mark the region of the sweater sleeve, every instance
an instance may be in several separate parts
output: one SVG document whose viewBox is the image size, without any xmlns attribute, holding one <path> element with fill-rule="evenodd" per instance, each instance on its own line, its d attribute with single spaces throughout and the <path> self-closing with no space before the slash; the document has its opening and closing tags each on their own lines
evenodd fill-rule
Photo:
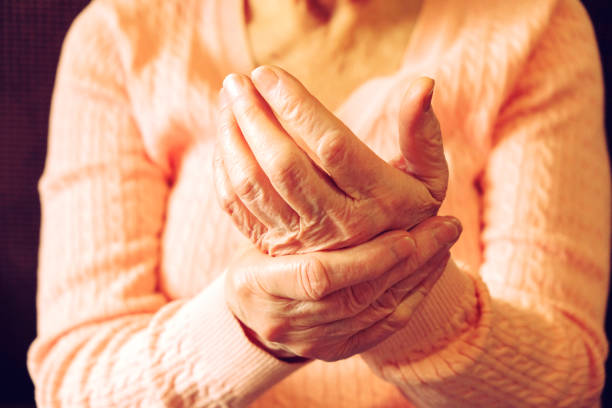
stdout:
<svg viewBox="0 0 612 408">
<path fill-rule="evenodd" d="M 417 406 L 454 407 L 591 407 L 596 405 L 604 383 L 604 364 L 608 348 L 603 326 L 609 278 L 610 212 L 610 178 L 603 123 L 603 89 L 597 47 L 586 13 L 577 1 L 561 1 L 519 76 L 512 92 L 501 110 L 493 133 L 493 147 L 480 180 L 482 195 L 482 232 L 483 262 L 478 271 L 464 271 L 451 262 L 443 276 L 406 327 L 362 356 L 376 374 L 396 385 Z"/>
<path fill-rule="evenodd" d="M 28 353 L 28 367 L 35 384 L 37 402 L 39 407 L 210 406 L 244 406 L 265 390 L 300 366 L 279 361 L 250 343 L 225 303 L 222 272 L 219 278 L 191 299 L 170 301 L 158 290 L 158 276 L 167 197 L 171 188 L 166 174 L 148 158 L 137 126 L 133 118 L 112 26 L 96 1 L 73 24 L 64 43 L 52 101 L 47 162 L 39 187 L 42 205 L 42 220 L 37 302 L 38 314 L 38 335 Z"/>
</svg>

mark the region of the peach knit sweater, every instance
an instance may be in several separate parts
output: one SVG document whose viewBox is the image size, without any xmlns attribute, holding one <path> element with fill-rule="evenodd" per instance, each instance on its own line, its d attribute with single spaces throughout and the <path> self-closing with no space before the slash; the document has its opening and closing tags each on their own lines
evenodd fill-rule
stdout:
<svg viewBox="0 0 612 408">
<path fill-rule="evenodd" d="M 29 352 L 28 363 L 40 407 L 206 406 L 305 407 L 588 407 L 596 405 L 604 380 L 604 362 L 609 348 L 602 328 L 608 288 L 610 221 L 610 183 L 602 116 L 602 82 L 597 49 L 588 18 L 578 0 L 426 0 L 400 70 L 391 76 L 371 79 L 355 90 L 335 113 L 384 159 L 397 154 L 397 116 L 400 98 L 410 80 L 423 74 L 435 78 L 437 84 L 433 104 L 441 122 L 451 173 L 449 192 L 441 213 L 458 215 L 465 229 L 452 254 L 458 266 L 447 270 L 406 327 L 366 353 L 335 363 L 290 364 L 278 360 L 250 343 L 225 305 L 222 279 L 224 267 L 246 241 L 217 206 L 211 173 L 218 93 L 223 76 L 233 71 L 248 73 L 253 64 L 245 37 L 242 0 L 95 0 L 75 21 L 64 43 L 52 104 L 48 156 L 40 187 L 43 210 L 38 297 L 38 335 Z"/>
</svg>

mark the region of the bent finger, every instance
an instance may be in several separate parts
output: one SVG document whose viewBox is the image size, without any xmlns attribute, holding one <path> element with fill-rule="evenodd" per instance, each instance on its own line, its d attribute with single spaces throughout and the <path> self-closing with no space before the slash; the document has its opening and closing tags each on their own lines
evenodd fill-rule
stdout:
<svg viewBox="0 0 612 408">
<path fill-rule="evenodd" d="M 378 279 L 401 262 L 405 264 L 405 269 L 400 269 L 391 282 L 398 281 L 415 271 L 440 250 L 449 248 L 457 239 L 461 230 L 460 223 L 454 217 L 432 217 L 413 229 L 409 233 L 402 231 L 392 231 L 381 235 L 363 244 L 339 250 L 324 251 L 301 255 L 291 255 L 283 257 L 272 268 L 268 268 L 261 284 L 267 288 L 270 294 L 297 300 L 307 300 L 318 301 L 335 292 L 365 282 L 363 291 L 374 293 L 376 286 L 369 282 Z"/>
<path fill-rule="evenodd" d="M 223 161 L 216 148 L 213 161 L 213 176 L 215 183 L 216 194 L 218 203 L 224 212 L 225 212 L 231 217 L 232 221 L 242 233 L 254 242 L 267 231 L 267 227 L 245 207 L 234 191 L 224 166 Z"/>
<path fill-rule="evenodd" d="M 299 217 L 287 204 L 272 186 L 268 178 L 257 162 L 244 138 L 231 110 L 227 105 L 227 100 L 219 112 L 218 140 L 219 154 L 224 165 L 226 175 L 235 194 L 246 208 L 268 228 L 279 228 L 290 231 L 299 225 Z M 220 99 L 228 100 L 223 88 L 220 93 Z"/>
<path fill-rule="evenodd" d="M 398 331 L 405 327 L 413 316 L 418 307 L 429 293 L 443 273 L 445 269 L 445 265 L 440 264 L 436 269 L 423 280 L 422 284 L 412 290 L 391 314 L 373 325 L 351 337 L 347 348 L 351 355 L 363 352 L 373 347 Z"/>
<path fill-rule="evenodd" d="M 339 188 L 352 198 L 359 198 L 380 182 L 381 170 L 386 169 L 386 163 L 348 129 L 344 124 L 307 90 L 297 79 L 278 67 L 262 66 L 255 69 L 251 75 L 255 86 L 274 112 L 275 116 L 283 127 L 309 155 L 312 160 L 329 174 Z"/>
<path fill-rule="evenodd" d="M 404 231 L 393 231 L 381 235 L 363 244 L 354 247 L 330 251 L 324 251 L 301 255 L 291 255 L 280 257 L 260 274 L 260 284 L 272 295 L 298 300 L 317 301 L 332 293 L 349 286 L 375 279 L 382 275 L 397 264 L 406 260 L 415 251 L 415 243 L 409 234 Z"/>
<path fill-rule="evenodd" d="M 308 157 L 285 131 L 274 116 L 266 102 L 255 88 L 250 79 L 241 75 L 231 74 L 224 81 L 224 87 L 231 99 L 230 105 L 242 134 L 254 157 L 276 191 L 301 217 L 312 218 L 320 215 L 320 208 L 339 208 L 343 203 L 343 198 L 330 180 L 325 180 L 327 176 L 316 170 L 314 165 Z"/>
<path fill-rule="evenodd" d="M 354 295 L 361 289 L 353 290 L 352 294 L 344 290 L 335 292 L 319 301 L 305 301 L 296 303 L 290 312 L 290 318 L 294 327 L 307 328 L 327 324 L 337 323 L 342 330 L 337 330 L 353 333 L 362 330 L 393 312 L 396 308 L 413 289 L 423 283 L 424 279 L 439 267 L 446 265 L 449 257 L 449 252 L 444 250 L 434 256 L 424 265 L 406 277 L 405 264 L 400 262 L 386 274 L 396 274 L 395 278 L 382 277 L 377 280 L 386 282 L 382 283 L 372 281 L 371 291 L 363 290 L 359 296 Z M 388 284 L 390 280 L 394 284 Z M 359 286 L 365 283 L 354 285 Z"/>
<path fill-rule="evenodd" d="M 410 230 L 411 235 L 415 241 L 416 248 L 415 255 L 408 260 L 409 266 L 415 269 L 423 265 L 433 256 L 442 250 L 449 249 L 458 239 L 462 231 L 462 226 L 460 222 L 457 218 L 450 216 L 437 216 L 429 218 Z"/>
</svg>

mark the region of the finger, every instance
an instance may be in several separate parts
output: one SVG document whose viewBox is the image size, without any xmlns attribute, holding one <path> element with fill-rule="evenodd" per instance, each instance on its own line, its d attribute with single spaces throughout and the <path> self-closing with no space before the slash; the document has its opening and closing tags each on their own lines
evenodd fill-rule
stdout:
<svg viewBox="0 0 612 408">
<path fill-rule="evenodd" d="M 297 79 L 278 67 L 260 66 L 251 73 L 254 85 L 272 109 L 278 120 L 283 127 L 309 155 L 311 159 L 329 174 L 339 188 L 353 198 L 357 198 L 367 192 L 381 180 L 381 169 L 386 169 L 386 163 L 359 139 L 332 113 L 328 110 L 313 96 L 306 89 Z"/>
<path fill-rule="evenodd" d="M 310 342 L 314 339 L 325 339 L 328 343 L 343 344 L 342 350 L 337 350 L 327 359 L 324 355 L 308 356 L 330 361 L 346 358 L 369 349 L 405 326 L 417 308 L 444 271 L 448 255 L 444 254 L 434 262 L 428 263 L 425 267 L 428 271 L 427 275 L 400 301 L 390 300 L 389 296 L 376 307 L 368 308 L 361 313 L 353 317 L 313 327 L 308 327 L 302 330 L 298 327 L 286 332 L 281 341 L 288 344 L 298 344 L 306 342 Z"/>
<path fill-rule="evenodd" d="M 236 195 L 231 186 L 231 183 L 224 167 L 222 159 L 218 153 L 218 149 L 215 149 L 213 164 L 213 177 L 215 181 L 217 200 L 222 209 L 230 216 L 233 222 L 241 231 L 245 235 L 255 242 L 258 237 L 263 235 L 267 230 L 266 226 L 261 223 L 244 205 Z"/>
<path fill-rule="evenodd" d="M 424 279 L 440 267 L 446 266 L 450 258 L 450 254 L 449 250 L 441 250 L 427 261 L 419 270 L 419 271 L 398 282 L 387 290 L 383 295 L 392 298 L 392 300 L 398 303 L 404 300 L 411 291 L 422 283 Z"/>
<path fill-rule="evenodd" d="M 430 274 L 426 277 L 420 285 L 409 292 L 409 293 L 394 311 L 386 317 L 351 337 L 348 342 L 347 351 L 351 355 L 357 354 L 365 351 L 380 343 L 393 334 L 405 327 L 415 312 L 418 307 L 429 293 L 444 271 L 447 262 L 443 262 Z"/>
<path fill-rule="evenodd" d="M 368 327 L 393 312 L 412 290 L 423 283 L 426 277 L 435 271 L 441 265 L 446 265 L 450 255 L 448 250 L 442 250 L 431 258 L 421 267 L 382 292 L 377 290 L 367 301 L 356 305 L 346 304 L 346 299 L 351 297 L 340 298 L 342 291 L 334 293 L 318 302 L 302 302 L 292 307 L 295 314 L 291 315 L 292 326 L 306 328 L 339 323 L 338 331 L 347 334 L 353 334 Z M 393 268 L 391 273 L 397 273 L 405 268 L 404 264 L 400 263 Z"/>
<path fill-rule="evenodd" d="M 449 249 L 458 239 L 462 231 L 462 226 L 460 222 L 457 218 L 450 216 L 435 216 L 424 221 L 412 229 L 410 233 L 415 241 L 416 249 L 413 256 L 408 259 L 408 267 L 416 269 L 427 262 L 429 259 L 440 251 Z"/>
<path fill-rule="evenodd" d="M 257 162 L 244 138 L 228 105 L 227 96 L 222 88 L 220 96 L 223 106 L 220 111 L 219 116 L 218 139 L 219 153 L 232 189 L 245 207 L 268 228 L 280 228 L 288 231 L 299 228 L 299 217 L 277 192 L 271 184 L 268 178 Z"/>
<path fill-rule="evenodd" d="M 374 279 L 382 275 L 395 265 L 406 260 L 414 252 L 415 246 L 414 241 L 409 234 L 403 231 L 391 231 L 358 246 L 339 250 L 318 252 L 302 255 L 290 255 L 278 258 L 276 262 L 269 262 L 270 266 L 258 273 L 258 284 L 270 294 L 296 300 L 317 301 L 334 292 L 343 288 Z"/>
<path fill-rule="evenodd" d="M 428 188 L 433 197 L 440 202 L 444 199 L 448 182 L 448 169 L 443 147 L 440 125 L 431 106 L 431 101 L 434 89 L 434 81 L 426 77 L 422 77 L 413 82 L 402 100 L 399 117 L 399 144 L 402 157 L 397 161 L 398 167 L 422 181 Z"/>
<path fill-rule="evenodd" d="M 461 224 L 454 217 L 433 217 L 412 230 L 409 234 L 414 240 L 415 249 L 401 261 L 391 265 L 386 271 L 363 271 L 361 276 L 357 278 L 348 274 L 342 275 L 335 285 L 340 286 L 345 285 L 341 289 L 334 291 L 320 299 L 302 302 L 292 309 L 290 313 L 295 322 L 304 325 L 326 323 L 356 315 L 368 307 L 387 291 L 391 290 L 397 294 L 397 299 L 401 299 L 402 295 L 419 284 L 431 268 L 424 265 L 435 264 L 457 239 L 461 231 Z M 331 271 L 335 271 L 332 261 L 327 263 L 324 267 Z M 363 264 L 366 269 L 369 265 L 367 260 Z M 366 244 L 351 248 L 357 250 Z M 342 273 L 341 269 L 333 274 Z"/>
<path fill-rule="evenodd" d="M 253 85 L 250 79 L 241 75 L 231 74 L 224 81 L 224 88 L 231 100 L 231 107 L 238 125 L 255 158 L 276 190 L 293 209 L 302 217 L 308 217 L 319 215 L 322 208 L 338 208 L 344 204 L 344 198 L 332 184 L 330 180 L 326 180 L 320 172 L 316 171 L 312 162 L 280 125 L 266 103 L 261 97 Z"/>
<path fill-rule="evenodd" d="M 297 300 L 319 301 L 330 294 L 345 288 L 374 280 L 382 276 L 400 262 L 405 263 L 406 267 L 400 275 L 404 277 L 416 270 L 441 249 L 448 248 L 458 237 L 461 231 L 459 221 L 452 217 L 433 217 L 423 223 L 410 232 L 394 231 L 383 234 L 361 245 L 333 251 L 324 251 L 301 255 L 289 255 L 265 270 L 260 283 L 270 294 Z M 366 287 L 372 284 L 366 283 Z M 369 295 L 363 295 L 364 299 Z M 396 276 L 397 281 L 401 280 Z"/>
</svg>

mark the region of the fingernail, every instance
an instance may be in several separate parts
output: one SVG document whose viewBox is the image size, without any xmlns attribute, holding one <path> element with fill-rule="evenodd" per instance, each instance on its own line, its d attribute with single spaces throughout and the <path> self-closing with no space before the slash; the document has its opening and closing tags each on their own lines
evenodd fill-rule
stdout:
<svg viewBox="0 0 612 408">
<path fill-rule="evenodd" d="M 461 232 L 462 228 L 460 222 L 456 218 L 452 217 L 448 217 L 436 227 L 434 232 L 435 236 L 439 243 L 444 244 L 449 244 L 454 242 L 459 236 Z"/>
<path fill-rule="evenodd" d="M 263 90 L 267 90 L 271 88 L 277 84 L 279 80 L 278 75 L 270 68 L 266 66 L 260 66 L 255 69 L 251 72 L 251 76 L 255 85 L 259 88 Z"/>
<path fill-rule="evenodd" d="M 245 80 L 241 75 L 234 74 L 230 74 L 224 79 L 223 83 L 223 87 L 231 98 L 235 98 L 243 93 L 246 85 Z"/>
</svg>

